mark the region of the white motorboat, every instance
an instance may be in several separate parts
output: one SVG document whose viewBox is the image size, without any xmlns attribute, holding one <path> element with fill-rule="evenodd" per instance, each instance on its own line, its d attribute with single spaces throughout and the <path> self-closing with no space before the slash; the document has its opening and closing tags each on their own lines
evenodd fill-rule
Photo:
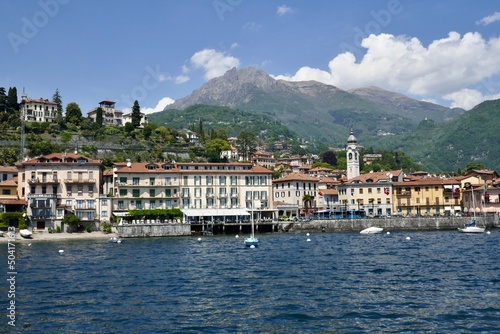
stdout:
<svg viewBox="0 0 500 334">
<path fill-rule="evenodd" d="M 376 234 L 381 233 L 383 232 L 383 228 L 377 227 L 371 227 L 364 229 L 359 233 L 363 234 Z"/>
<path fill-rule="evenodd" d="M 26 238 L 31 238 L 32 234 L 32 232 L 27 229 L 23 229 L 19 231 L 19 232 L 21 236 L 21 237 Z"/>
</svg>

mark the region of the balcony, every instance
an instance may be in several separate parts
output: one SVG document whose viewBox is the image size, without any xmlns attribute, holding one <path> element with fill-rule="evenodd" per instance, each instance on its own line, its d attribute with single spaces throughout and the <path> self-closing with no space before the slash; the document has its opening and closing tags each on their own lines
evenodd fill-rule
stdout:
<svg viewBox="0 0 500 334">
<path fill-rule="evenodd" d="M 190 196 L 190 194 L 188 193 L 182 193 L 182 198 L 189 198 Z"/>
<path fill-rule="evenodd" d="M 238 198 L 238 193 L 231 193 L 231 198 Z"/>
<path fill-rule="evenodd" d="M 228 197 L 226 193 L 221 193 L 223 194 L 219 194 L 219 198 L 227 198 Z"/>
<path fill-rule="evenodd" d="M 206 198 L 214 198 L 214 194 L 212 193 L 207 193 L 206 196 Z"/>
<path fill-rule="evenodd" d="M 56 178 L 32 178 L 28 180 L 28 184 L 58 184 L 60 180 Z"/>
<path fill-rule="evenodd" d="M 400 192 L 396 192 L 396 196 L 401 197 L 410 197 L 411 195 L 411 191 L 398 191 Z"/>
<path fill-rule="evenodd" d="M 29 193 L 27 196 L 28 199 L 33 198 L 55 198 L 59 195 L 56 193 L 44 193 L 46 194 L 38 193 Z"/>
<path fill-rule="evenodd" d="M 67 183 L 84 184 L 94 183 L 97 181 L 94 179 L 89 179 L 79 178 L 77 179 L 65 179 L 64 182 Z"/>
</svg>

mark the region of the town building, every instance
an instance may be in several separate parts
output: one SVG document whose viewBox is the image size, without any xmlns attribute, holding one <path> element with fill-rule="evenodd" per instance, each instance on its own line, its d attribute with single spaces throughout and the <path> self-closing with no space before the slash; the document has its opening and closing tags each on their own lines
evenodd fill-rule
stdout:
<svg viewBox="0 0 500 334">
<path fill-rule="evenodd" d="M 97 107 L 88 112 L 88 117 L 92 119 L 95 123 L 97 118 L 97 108 L 101 108 L 103 112 L 102 117 L 103 121 L 103 125 L 110 126 L 121 126 L 125 124 L 123 117 L 123 112 L 119 110 L 116 110 L 116 102 L 109 100 L 104 100 L 99 103 L 99 107 Z"/>
<path fill-rule="evenodd" d="M 72 213 L 81 219 L 82 224 L 98 228 L 101 218 L 98 214 L 99 210 L 99 198 L 101 190 L 101 179 L 103 166 L 100 160 L 93 160 L 77 153 L 53 153 L 24 161 L 18 164 L 18 197 L 27 199 L 27 216 L 29 223 L 33 229 L 42 231 L 59 227 L 64 231 L 63 220 L 65 215 Z"/>
<path fill-rule="evenodd" d="M 339 194 L 340 206 L 335 210 L 344 211 L 359 211 L 363 210 L 367 217 L 382 216 L 390 216 L 393 212 L 392 201 L 393 183 L 403 180 L 404 174 L 402 170 L 394 170 L 396 171 L 376 172 L 372 172 L 359 175 L 349 179 L 345 182 L 337 187 Z"/>
<path fill-rule="evenodd" d="M 274 169 L 274 168 L 276 164 L 276 160 L 273 153 L 261 151 L 256 151 L 252 156 L 251 161 L 255 164 L 262 166 L 269 169 Z"/>
<path fill-rule="evenodd" d="M 127 210 L 154 209 L 168 209 L 179 208 L 183 213 L 186 221 L 205 219 L 240 219 L 249 216 L 252 210 L 258 219 L 274 219 L 275 212 L 272 201 L 272 171 L 260 166 L 256 166 L 250 163 L 231 162 L 227 163 L 177 163 L 173 162 L 157 163 L 130 163 L 115 166 L 114 174 L 113 215 L 118 216 L 126 215 Z"/>
<path fill-rule="evenodd" d="M 26 206 L 26 200 L 19 198 L 17 191 L 18 184 L 16 176 L 0 182 L 0 213 L 7 212 L 23 212 Z"/>
<path fill-rule="evenodd" d="M 319 178 L 310 176 L 308 174 L 298 173 L 291 173 L 283 177 L 272 181 L 273 185 L 273 193 L 275 201 L 286 205 L 288 211 L 295 211 L 301 215 L 305 215 L 313 213 L 317 208 L 317 202 Z"/>
<path fill-rule="evenodd" d="M 47 99 L 39 98 L 41 99 L 29 99 L 26 94 L 23 92 L 20 104 L 19 106 L 20 110 L 20 115 L 23 120 L 29 122 L 47 122 L 51 123 L 55 122 L 57 116 L 58 110 L 58 104 Z"/>
<path fill-rule="evenodd" d="M 144 127 L 144 125 L 148 123 L 149 120 L 149 116 L 148 115 L 141 112 L 140 114 L 141 116 L 140 123 L 139 127 Z M 123 124 L 130 123 L 132 123 L 132 113 L 126 113 L 128 114 L 123 114 Z"/>
<path fill-rule="evenodd" d="M 393 209 L 396 215 L 413 216 L 449 216 L 461 212 L 461 182 L 455 178 L 448 179 L 437 176 L 405 176 L 402 181 L 393 183 Z"/>
</svg>

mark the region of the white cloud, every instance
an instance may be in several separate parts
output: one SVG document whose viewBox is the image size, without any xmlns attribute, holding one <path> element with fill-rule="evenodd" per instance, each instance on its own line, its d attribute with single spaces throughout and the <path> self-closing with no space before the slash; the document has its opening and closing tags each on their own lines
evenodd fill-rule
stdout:
<svg viewBox="0 0 500 334">
<path fill-rule="evenodd" d="M 500 12 L 496 12 L 491 15 L 484 17 L 476 22 L 477 25 L 483 25 L 485 26 L 500 20 Z"/>
<path fill-rule="evenodd" d="M 293 11 L 292 8 L 289 7 L 285 5 L 281 5 L 277 7 L 277 13 L 279 16 L 283 16 L 283 15 L 291 13 Z"/>
<path fill-rule="evenodd" d="M 249 31 L 254 32 L 258 32 L 262 27 L 263 26 L 255 22 L 247 22 L 243 27 L 243 29 Z"/>
<path fill-rule="evenodd" d="M 141 112 L 147 114 L 149 114 L 162 111 L 166 106 L 171 104 L 175 102 L 174 100 L 168 97 L 164 97 L 157 103 L 156 107 L 152 108 L 141 108 Z"/>
<path fill-rule="evenodd" d="M 362 46 L 366 49 L 366 53 L 358 63 L 353 53 L 347 52 L 338 55 L 328 63 L 329 71 L 308 67 L 302 67 L 293 75 L 280 75 L 275 78 L 294 81 L 314 80 L 347 89 L 363 87 L 372 85 L 409 94 L 422 96 L 426 98 L 441 97 L 458 91 L 478 83 L 500 73 L 500 63 L 496 60 L 500 52 L 500 38 L 483 39 L 479 33 L 468 33 L 463 36 L 455 32 L 450 32 L 448 37 L 434 41 L 427 47 L 423 46 L 417 38 L 399 37 L 388 34 L 372 35 L 362 40 Z"/>
<path fill-rule="evenodd" d="M 190 80 L 190 77 L 184 74 L 180 74 L 182 75 L 178 75 L 175 79 L 175 83 L 178 84 L 184 83 Z"/>
<path fill-rule="evenodd" d="M 492 95 L 483 95 L 480 91 L 466 88 L 443 96 L 443 99 L 447 100 L 452 101 L 450 107 L 459 107 L 468 110 L 472 108 L 478 104 L 486 100 L 500 99 L 500 94 Z"/>
<path fill-rule="evenodd" d="M 239 67 L 240 63 L 239 59 L 225 54 L 212 49 L 205 49 L 195 53 L 191 58 L 191 62 L 195 68 L 202 68 L 205 72 L 204 78 L 207 80 L 223 75 L 225 72 L 234 67 Z"/>
</svg>

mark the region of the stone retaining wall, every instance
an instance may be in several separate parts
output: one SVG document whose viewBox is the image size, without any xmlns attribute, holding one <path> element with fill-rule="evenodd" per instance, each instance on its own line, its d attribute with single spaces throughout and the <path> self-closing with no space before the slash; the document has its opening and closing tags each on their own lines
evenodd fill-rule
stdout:
<svg viewBox="0 0 500 334">
<path fill-rule="evenodd" d="M 383 228 L 387 231 L 413 231 L 436 230 L 455 230 L 467 223 L 471 223 L 471 217 L 466 217 L 424 218 L 398 218 L 376 219 L 346 219 L 324 220 L 315 220 L 307 222 L 294 222 L 288 232 L 316 231 L 333 232 L 358 232 L 366 228 L 374 226 Z M 478 218 L 478 225 L 490 228 L 499 228 L 500 226 L 498 214 L 490 217 L 482 218 Z"/>
<path fill-rule="evenodd" d="M 125 238 L 138 237 L 155 237 L 178 236 L 187 236 L 191 235 L 191 226 L 188 224 L 164 224 L 160 225 L 156 224 L 133 224 L 129 225 L 120 225 L 116 227 L 117 234 L 121 237 Z"/>
</svg>

